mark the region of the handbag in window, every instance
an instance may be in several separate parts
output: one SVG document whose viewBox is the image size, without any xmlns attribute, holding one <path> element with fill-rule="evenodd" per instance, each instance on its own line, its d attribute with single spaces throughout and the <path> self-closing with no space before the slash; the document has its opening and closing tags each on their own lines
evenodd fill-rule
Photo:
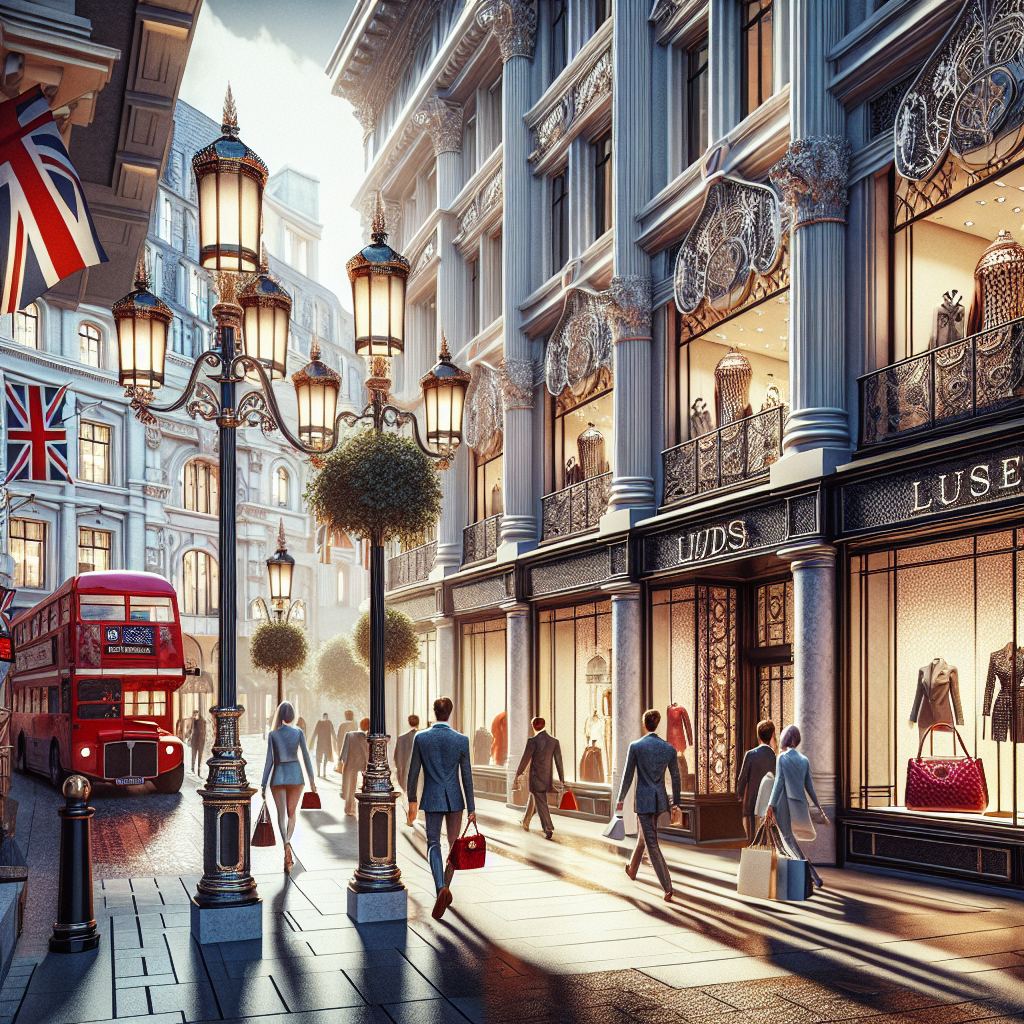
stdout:
<svg viewBox="0 0 1024 1024">
<path fill-rule="evenodd" d="M 905 804 L 908 810 L 916 811 L 966 813 L 981 813 L 987 809 L 989 798 L 983 763 L 980 758 L 971 757 L 957 729 L 946 722 L 945 728 L 951 729 L 954 735 L 954 755 L 949 757 L 922 757 L 924 742 L 936 725 L 929 727 L 920 738 L 918 755 L 908 761 Z M 956 755 L 957 741 L 965 754 L 961 757 Z"/>
</svg>

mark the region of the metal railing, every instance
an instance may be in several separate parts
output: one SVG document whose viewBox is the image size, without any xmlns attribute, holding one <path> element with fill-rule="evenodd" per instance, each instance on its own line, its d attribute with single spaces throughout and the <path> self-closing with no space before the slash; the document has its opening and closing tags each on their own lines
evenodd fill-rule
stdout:
<svg viewBox="0 0 1024 1024">
<path fill-rule="evenodd" d="M 434 564 L 437 546 L 437 541 L 431 541 L 390 558 L 387 563 L 387 590 L 394 590 L 418 582 L 426 580 Z"/>
<path fill-rule="evenodd" d="M 775 406 L 721 427 L 662 452 L 664 485 L 663 504 L 668 505 L 686 500 L 700 494 L 763 476 L 768 473 L 770 466 L 781 457 L 783 433 L 788 412 L 787 406 Z"/>
<path fill-rule="evenodd" d="M 607 510 L 611 487 L 612 472 L 609 472 L 566 487 L 542 498 L 542 538 L 546 540 L 559 537 L 565 537 L 597 527 L 600 518 Z"/>
<path fill-rule="evenodd" d="M 1024 400 L 1024 319 L 1017 319 L 895 363 L 859 378 L 860 400 L 860 445 L 865 446 L 879 444 L 909 434 L 930 430 L 946 424 L 987 414 Z"/>
<path fill-rule="evenodd" d="M 497 514 L 464 527 L 463 534 L 463 564 L 468 564 L 491 558 L 496 554 L 499 541 L 501 515 Z"/>
</svg>

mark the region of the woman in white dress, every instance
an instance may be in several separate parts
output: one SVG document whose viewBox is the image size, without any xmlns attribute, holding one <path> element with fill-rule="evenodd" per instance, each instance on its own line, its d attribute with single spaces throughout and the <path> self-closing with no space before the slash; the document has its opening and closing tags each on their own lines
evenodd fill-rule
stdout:
<svg viewBox="0 0 1024 1024">
<path fill-rule="evenodd" d="M 289 874 L 294 861 L 291 848 L 291 839 L 296 822 L 297 811 L 304 786 L 304 780 L 298 758 L 300 749 L 312 791 L 316 792 L 315 776 L 303 731 L 292 724 L 295 718 L 295 710 L 291 703 L 285 701 L 280 704 L 275 717 L 275 728 L 268 734 L 268 746 L 261 788 L 264 800 L 268 783 L 277 809 L 279 829 L 285 846 L 284 870 Z"/>
</svg>

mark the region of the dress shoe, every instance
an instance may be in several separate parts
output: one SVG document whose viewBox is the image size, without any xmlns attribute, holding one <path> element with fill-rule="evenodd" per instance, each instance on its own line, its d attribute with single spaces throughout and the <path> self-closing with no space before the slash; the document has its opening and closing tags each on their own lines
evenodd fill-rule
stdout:
<svg viewBox="0 0 1024 1024">
<path fill-rule="evenodd" d="M 438 893 L 432 913 L 433 919 L 440 920 L 443 916 L 445 911 L 452 901 L 451 893 L 448 887 L 444 886 Z"/>
<path fill-rule="evenodd" d="M 544 831 L 545 838 L 548 840 L 552 840 L 553 836 L 553 830 L 549 829 Z"/>
<path fill-rule="evenodd" d="M 625 871 L 628 877 L 633 881 L 635 881 L 637 872 L 631 868 L 631 866 L 628 862 L 625 866 Z"/>
</svg>

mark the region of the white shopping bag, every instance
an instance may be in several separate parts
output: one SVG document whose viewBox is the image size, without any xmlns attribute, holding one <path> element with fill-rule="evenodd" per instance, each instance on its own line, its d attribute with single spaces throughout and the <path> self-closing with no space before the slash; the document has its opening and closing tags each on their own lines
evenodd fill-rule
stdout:
<svg viewBox="0 0 1024 1024">
<path fill-rule="evenodd" d="M 773 849 L 748 847 L 742 850 L 737 886 L 738 894 L 766 899 L 787 899 L 788 889 L 788 874 L 787 859 L 778 855 Z"/>
</svg>

